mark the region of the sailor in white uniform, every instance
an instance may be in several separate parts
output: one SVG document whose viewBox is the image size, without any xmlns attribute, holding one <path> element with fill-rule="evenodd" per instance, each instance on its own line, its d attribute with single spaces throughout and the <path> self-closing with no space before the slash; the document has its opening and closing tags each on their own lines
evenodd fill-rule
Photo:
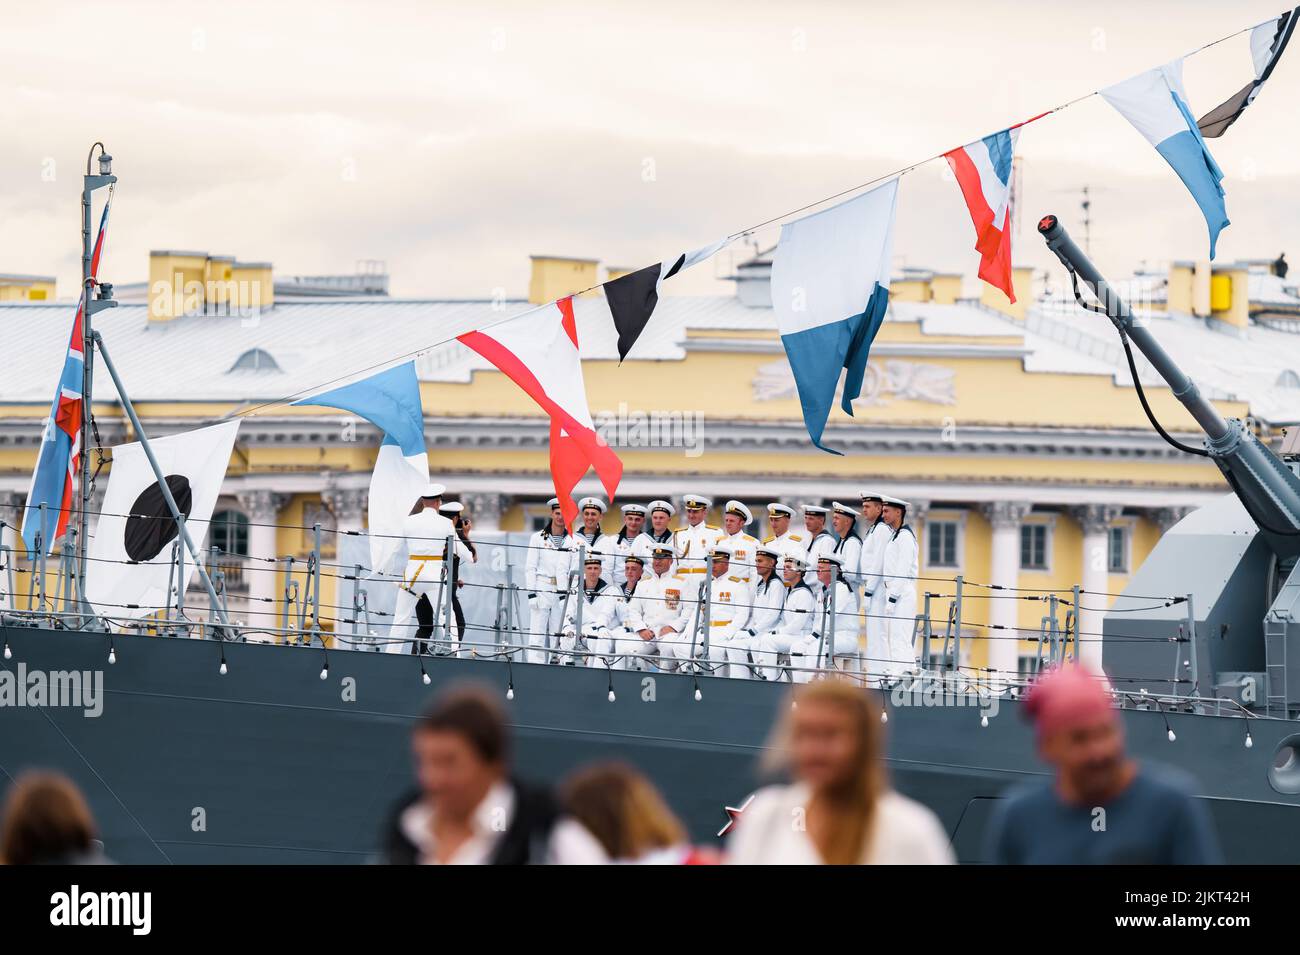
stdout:
<svg viewBox="0 0 1300 955">
<path fill-rule="evenodd" d="M 853 594 L 856 608 L 859 588 L 861 587 L 860 570 L 862 546 L 863 542 L 856 525 L 858 514 L 857 510 L 849 505 L 833 501 L 831 518 L 834 535 L 838 538 L 833 551 L 842 558 L 841 578 Z"/>
<path fill-rule="evenodd" d="M 631 604 L 644 572 L 644 562 L 642 556 L 630 554 L 623 560 L 625 583 L 612 589 L 616 608 L 613 625 L 609 627 L 607 637 L 589 642 L 591 650 L 598 655 L 593 661 L 593 666 L 604 662 L 616 669 L 642 669 L 642 664 L 636 655 L 643 653 L 641 637 L 630 627 Z"/>
<path fill-rule="evenodd" d="M 639 581 L 626 613 L 626 628 L 634 634 L 638 640 L 631 652 L 641 657 L 659 656 L 666 666 L 673 668 L 676 664 L 665 648 L 682 637 L 683 632 L 690 626 L 693 603 L 686 594 L 687 582 L 673 572 L 675 553 L 671 543 L 659 543 L 651 552 L 651 566 Z M 633 662 L 640 668 L 645 667 L 645 661 L 638 659 Z"/>
<path fill-rule="evenodd" d="M 781 670 L 779 659 L 781 654 L 789 654 L 792 668 L 791 678 L 795 682 L 807 682 L 812 674 L 799 671 L 803 667 L 811 667 L 815 664 L 817 639 L 814 634 L 817 612 L 817 599 L 804 578 L 807 562 L 807 553 L 801 549 L 790 549 L 785 552 L 782 568 L 782 574 L 786 592 L 781 614 L 775 625 L 765 633 L 759 634 L 754 659 L 760 664 L 759 671 L 763 678 L 774 681 L 780 678 Z"/>
<path fill-rule="evenodd" d="M 882 574 L 883 584 L 886 591 L 889 663 L 887 673 L 893 677 L 900 677 L 916 669 L 917 663 L 914 641 L 916 606 L 916 579 L 918 575 L 918 544 L 914 531 L 905 522 L 908 503 L 900 499 L 882 495 L 883 502 L 882 515 L 884 522 L 892 531 L 885 548 Z"/>
<path fill-rule="evenodd" d="M 753 591 L 744 580 L 730 572 L 731 549 L 725 544 L 717 543 L 710 550 L 710 575 L 708 584 L 707 631 L 703 627 L 706 607 L 698 607 L 699 639 L 695 641 L 692 656 L 691 632 L 683 633 L 684 639 L 672 645 L 670 652 L 680 661 L 709 661 L 717 675 L 743 677 L 748 663 L 752 638 L 745 629 L 749 617 Z"/>
<path fill-rule="evenodd" d="M 783 554 L 795 549 L 805 550 L 805 538 L 803 534 L 791 531 L 790 524 L 795 514 L 794 510 L 788 506 L 777 502 L 772 502 L 767 505 L 769 527 L 771 531 L 771 535 L 763 539 L 762 543 L 773 545 L 780 548 Z"/>
<path fill-rule="evenodd" d="M 885 547 L 894 531 L 881 519 L 883 500 L 880 494 L 868 491 L 861 494 L 864 538 L 861 554 L 859 576 L 862 582 L 866 634 L 867 638 L 863 669 L 867 674 L 880 675 L 888 671 L 890 658 L 888 639 L 888 596 L 882 577 Z"/>
<path fill-rule="evenodd" d="M 421 648 L 416 646 L 416 608 L 421 596 L 426 596 L 434 611 L 434 634 L 445 633 L 447 614 L 445 585 L 447 570 L 445 558 L 447 537 L 453 538 L 456 555 L 465 563 L 474 563 L 475 556 L 460 539 L 451 520 L 439 513 L 445 488 L 442 484 L 432 484 L 426 487 L 411 514 L 404 520 L 403 531 L 408 557 L 398 589 L 396 605 L 386 652 L 419 652 Z M 444 652 L 453 650 L 448 640 L 443 646 Z"/>
<path fill-rule="evenodd" d="M 781 574 L 782 551 L 769 544 L 759 544 L 755 552 L 755 575 L 750 616 L 745 629 L 748 636 L 750 662 L 757 664 L 763 639 L 778 626 L 785 603 L 787 588 Z M 752 671 L 759 679 L 765 679 L 765 668 L 753 665 Z"/>
<path fill-rule="evenodd" d="M 804 546 L 808 553 L 810 566 L 805 579 L 817 594 L 819 588 L 816 571 L 816 561 L 824 554 L 831 553 L 834 549 L 836 541 L 833 535 L 825 529 L 830 508 L 814 504 L 803 504 L 802 508 L 807 536 Z"/>
<path fill-rule="evenodd" d="M 649 512 L 647 525 L 634 543 L 633 552 L 639 554 L 647 562 L 651 561 L 653 549 L 658 545 L 673 545 L 674 534 L 669 525 L 671 519 L 675 514 L 675 508 L 670 502 L 657 499 L 649 502 L 647 506 Z"/>
<path fill-rule="evenodd" d="M 707 512 L 712 505 L 712 500 L 702 495 L 690 494 L 683 497 L 687 523 L 674 531 L 674 543 L 678 555 L 677 572 L 684 577 L 693 577 L 698 583 L 709 570 L 709 555 L 722 534 L 721 528 L 706 522 Z"/>
<path fill-rule="evenodd" d="M 819 556 L 817 568 L 820 590 L 817 632 L 820 638 L 819 657 L 823 668 L 851 671 L 856 669 L 858 654 L 858 636 L 857 619 L 853 611 L 853 602 L 850 590 L 841 578 L 842 557 L 834 552 Z"/>
<path fill-rule="evenodd" d="M 748 507 L 738 500 L 730 500 L 725 504 L 723 532 L 718 541 L 727 545 L 731 552 L 730 571 L 752 586 L 756 577 L 755 562 L 755 551 L 759 544 L 759 540 L 744 530 L 754 519 Z"/>
<path fill-rule="evenodd" d="M 607 557 L 598 552 L 592 552 L 585 557 L 583 586 L 579 595 L 569 603 L 559 645 L 562 653 L 572 654 L 575 649 L 585 648 L 592 653 L 610 652 L 614 638 L 612 633 L 621 626 L 622 607 L 617 588 L 602 578 L 601 574 Z M 581 665 L 596 664 L 597 660 L 591 657 L 575 656 L 564 659 L 565 663 Z M 582 640 L 578 640 L 579 614 Z"/>
<path fill-rule="evenodd" d="M 585 543 L 587 552 L 598 551 L 604 558 L 601 576 L 607 583 L 614 581 L 615 565 L 613 539 L 604 533 L 601 524 L 606 511 L 606 504 L 597 497 L 584 497 L 579 501 L 580 523 L 574 530 L 573 536 L 580 544 Z"/>
<path fill-rule="evenodd" d="M 555 650 L 563 622 L 571 575 L 575 569 L 577 542 L 567 531 L 558 499 L 553 497 L 549 503 L 552 514 L 550 523 L 529 539 L 525 577 L 530 612 L 529 649 L 525 656 L 527 662 L 538 663 L 547 662 L 547 646 Z"/>
<path fill-rule="evenodd" d="M 609 546 L 613 556 L 613 583 L 621 588 L 626 581 L 626 566 L 625 561 L 628 555 L 632 553 L 636 542 L 644 530 L 647 513 L 646 506 L 630 502 L 621 507 L 624 523 L 618 533 L 610 538 Z"/>
</svg>

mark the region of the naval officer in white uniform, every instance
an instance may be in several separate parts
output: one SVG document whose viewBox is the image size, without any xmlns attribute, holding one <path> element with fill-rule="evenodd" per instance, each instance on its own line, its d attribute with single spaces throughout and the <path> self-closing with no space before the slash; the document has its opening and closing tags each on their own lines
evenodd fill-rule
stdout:
<svg viewBox="0 0 1300 955">
<path fill-rule="evenodd" d="M 886 591 L 889 663 L 887 673 L 894 678 L 902 676 L 916 669 L 917 663 L 913 637 L 915 629 L 916 601 L 916 579 L 918 575 L 918 544 L 914 531 L 906 522 L 907 501 L 883 495 L 882 520 L 892 531 L 885 548 L 882 575 L 884 587 Z"/>
<path fill-rule="evenodd" d="M 868 674 L 879 676 L 889 671 L 888 616 L 887 592 L 882 577 L 885 548 L 894 531 L 880 518 L 884 500 L 878 492 L 866 491 L 861 493 L 864 538 L 859 567 L 859 578 L 862 583 L 864 611 L 867 643 L 863 669 Z"/>
<path fill-rule="evenodd" d="M 472 551 L 461 541 L 451 520 L 439 513 L 445 488 L 442 484 L 429 484 L 403 523 L 403 532 L 408 556 L 398 592 L 387 652 L 416 652 L 416 608 L 421 596 L 426 596 L 434 611 L 434 633 L 445 632 L 447 615 L 445 585 L 447 570 L 445 558 L 447 537 L 452 537 L 456 555 L 464 562 L 473 563 L 476 558 Z M 447 650 L 452 649 L 448 640 L 445 645 Z"/>
<path fill-rule="evenodd" d="M 571 573 L 575 570 L 577 542 L 567 530 L 558 498 L 549 500 L 552 517 L 547 526 L 529 538 L 525 575 L 530 613 L 529 636 L 530 647 L 525 656 L 526 662 L 541 663 L 547 660 L 546 646 L 556 649 L 563 620 Z"/>
</svg>

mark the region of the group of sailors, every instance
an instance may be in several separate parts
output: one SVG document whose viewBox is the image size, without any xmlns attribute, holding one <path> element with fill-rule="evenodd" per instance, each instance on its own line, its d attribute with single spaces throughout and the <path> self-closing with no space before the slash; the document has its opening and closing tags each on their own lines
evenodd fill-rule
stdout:
<svg viewBox="0 0 1300 955">
<path fill-rule="evenodd" d="M 525 573 L 529 628 L 525 660 L 636 669 L 699 670 L 737 677 L 808 680 L 816 668 L 832 666 L 885 678 L 903 675 L 917 666 L 914 645 L 918 551 L 916 535 L 906 521 L 908 502 L 881 493 L 862 492 L 859 506 L 803 504 L 801 529 L 792 529 L 797 511 L 778 501 L 766 505 L 771 535 L 761 541 L 747 532 L 755 517 L 739 499 L 725 502 L 721 528 L 706 521 L 713 500 L 703 495 L 686 495 L 682 526 L 670 528 L 677 509 L 665 499 L 622 505 L 623 526 L 612 535 L 602 529 L 607 507 L 598 497 L 582 498 L 578 523 L 568 528 L 557 498 L 550 501 L 551 519 L 528 543 Z M 432 484 L 407 518 L 408 559 L 399 594 L 390 649 L 414 649 L 427 632 L 411 633 L 421 603 L 442 607 L 445 551 L 427 543 L 452 538 L 456 560 L 475 560 L 468 522 L 458 520 L 459 505 L 443 502 L 444 487 Z M 865 630 L 866 654 L 860 653 L 860 638 Z"/>
</svg>

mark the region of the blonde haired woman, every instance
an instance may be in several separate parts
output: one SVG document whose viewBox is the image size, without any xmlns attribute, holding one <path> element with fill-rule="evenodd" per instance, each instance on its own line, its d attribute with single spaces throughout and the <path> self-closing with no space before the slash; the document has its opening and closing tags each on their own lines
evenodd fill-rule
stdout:
<svg viewBox="0 0 1300 955">
<path fill-rule="evenodd" d="M 777 729 L 775 751 L 783 757 L 795 781 L 790 785 L 770 786 L 757 793 L 740 818 L 729 841 L 727 861 L 732 864 L 951 864 L 955 861 L 946 833 L 932 811 L 892 790 L 886 777 L 880 700 L 876 694 L 844 680 L 826 680 L 798 687 L 791 707 Z"/>
</svg>

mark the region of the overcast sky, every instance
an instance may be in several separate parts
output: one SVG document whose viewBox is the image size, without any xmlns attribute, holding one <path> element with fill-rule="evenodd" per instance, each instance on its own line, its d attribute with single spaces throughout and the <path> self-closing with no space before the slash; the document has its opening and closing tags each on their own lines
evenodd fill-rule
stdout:
<svg viewBox="0 0 1300 955">
<path fill-rule="evenodd" d="M 1280 0 L 1068 3 L 774 2 L 540 3 L 132 3 L 11 5 L 1 35 L 0 272 L 57 273 L 62 297 L 76 289 L 79 251 L 79 176 L 89 144 L 104 139 L 121 176 L 103 277 L 121 283 L 145 279 L 149 248 L 199 249 L 273 262 L 278 274 L 350 272 L 362 258 L 387 261 L 394 294 L 469 297 L 526 293 L 529 253 L 588 256 L 616 265 L 642 266 L 943 151 L 1177 56 L 1280 11 Z M 1051 210 L 1076 227 L 1080 187 L 1095 187 L 1093 252 L 1105 270 L 1207 255 L 1206 226 L 1192 199 L 1150 145 L 1101 99 L 1094 97 L 1029 127 L 1021 137 L 1023 200 L 1017 259 L 1046 266 L 1032 222 Z M 1300 204 L 1300 138 L 1296 125 L 1300 52 L 1292 48 L 1257 102 L 1212 149 L 1224 170 L 1230 225 L 1219 241 L 1219 260 L 1271 256 L 1293 247 Z M 900 196 L 895 263 L 974 272 L 973 229 L 941 160 L 906 176 Z M 1252 75 L 1245 35 L 1188 60 L 1185 73 L 1193 112 L 1200 116 Z M 716 290 L 721 260 L 680 281 L 680 291 Z"/>
</svg>

